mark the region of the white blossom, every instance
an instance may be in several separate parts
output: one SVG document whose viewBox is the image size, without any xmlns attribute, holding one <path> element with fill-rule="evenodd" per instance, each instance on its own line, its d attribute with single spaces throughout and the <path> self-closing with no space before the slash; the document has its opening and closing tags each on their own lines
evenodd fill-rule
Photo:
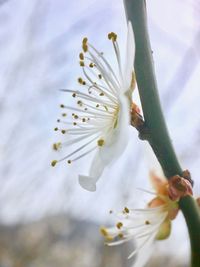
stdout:
<svg viewBox="0 0 200 267">
<path fill-rule="evenodd" d="M 54 149 L 57 150 L 66 146 L 67 154 L 62 159 L 52 161 L 52 166 L 61 161 L 66 160 L 69 165 L 94 151 L 94 157 L 90 167 L 89 174 L 79 174 L 79 182 L 82 187 L 90 191 L 96 191 L 96 183 L 101 175 L 105 167 L 112 162 L 122 154 L 126 147 L 128 140 L 130 121 L 130 116 L 131 98 L 134 85 L 134 79 L 133 70 L 135 47 L 134 38 L 131 23 L 128 23 L 127 44 L 126 57 L 123 65 L 122 65 L 120 52 L 116 34 L 112 32 L 108 34 L 108 39 L 112 41 L 118 67 L 116 72 L 102 53 L 97 50 L 93 45 L 89 43 L 88 39 L 84 37 L 82 45 L 83 51 L 79 56 L 83 74 L 83 78 L 79 76 L 78 81 L 81 86 L 81 90 L 70 90 L 68 89 L 62 90 L 72 95 L 76 102 L 76 106 L 66 105 L 62 104 L 61 107 L 64 111 L 63 118 L 58 120 L 59 124 L 66 126 L 63 128 L 57 127 L 54 129 L 66 135 L 66 141 L 61 144 L 60 142 L 54 144 Z"/>
<path fill-rule="evenodd" d="M 134 267 L 142 267 L 146 263 L 150 256 L 153 249 L 153 242 L 156 240 L 161 240 L 165 239 L 170 235 L 171 227 L 171 222 L 176 216 L 178 212 L 178 206 L 177 202 L 171 200 L 168 195 L 168 185 L 167 181 L 161 179 L 154 175 L 152 177 L 152 182 L 156 193 L 150 192 L 148 193 L 154 194 L 155 197 L 149 202 L 146 208 L 142 209 L 130 209 L 125 207 L 123 211 L 115 215 L 117 219 L 115 227 L 108 228 L 104 227 L 101 227 L 101 232 L 105 238 L 107 246 L 114 246 L 122 244 L 129 241 L 133 241 L 134 245 L 134 249 L 127 258 L 135 257 Z"/>
</svg>

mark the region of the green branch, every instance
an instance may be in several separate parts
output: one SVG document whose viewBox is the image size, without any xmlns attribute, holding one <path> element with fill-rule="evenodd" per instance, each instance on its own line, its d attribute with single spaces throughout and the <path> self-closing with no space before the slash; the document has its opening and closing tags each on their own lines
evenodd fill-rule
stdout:
<svg viewBox="0 0 200 267">
<path fill-rule="evenodd" d="M 197 205 L 197 204 L 193 198 L 188 196 L 188 197 L 183 198 L 179 201 L 179 205 L 184 215 L 187 225 L 190 238 L 191 246 L 191 266 L 194 267 L 200 267 L 200 209 Z"/>
<path fill-rule="evenodd" d="M 136 46 L 135 65 L 135 69 L 137 81 L 138 86 L 144 115 L 145 123 L 150 132 L 150 139 L 149 141 L 165 173 L 166 177 L 171 177 L 175 173 L 181 175 L 182 171 L 175 154 L 168 133 L 162 111 L 157 90 L 157 85 L 153 65 L 152 52 L 149 39 L 146 20 L 146 8 L 143 0 L 128 0 L 124 2 L 127 7 L 127 15 L 128 19 L 132 22 L 135 38 Z"/>
<path fill-rule="evenodd" d="M 148 132 L 148 140 L 157 158 L 160 163 L 167 178 L 178 174 L 181 176 L 183 171 L 180 166 L 170 139 L 160 104 L 157 87 L 153 63 L 152 53 L 147 26 L 146 6 L 144 0 L 124 0 L 124 3 L 127 17 L 132 23 L 135 38 L 136 48 L 135 63 L 134 65 L 139 92 L 144 116 L 145 126 Z M 184 215 L 187 224 L 190 237 L 192 252 L 192 267 L 200 267 L 200 215 L 195 202 L 192 197 L 186 197 L 181 199 L 180 203 L 180 207 Z"/>
</svg>

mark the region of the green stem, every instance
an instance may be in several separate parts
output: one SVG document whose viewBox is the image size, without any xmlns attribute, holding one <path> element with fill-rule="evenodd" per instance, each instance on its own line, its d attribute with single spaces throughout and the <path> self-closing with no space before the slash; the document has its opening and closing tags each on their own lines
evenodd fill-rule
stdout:
<svg viewBox="0 0 200 267">
<path fill-rule="evenodd" d="M 150 132 L 150 139 L 149 141 L 152 148 L 157 156 L 160 163 L 165 173 L 166 177 L 170 177 L 176 173 L 177 174 L 181 175 L 182 171 L 176 156 L 168 134 L 160 103 L 158 94 L 157 87 L 153 65 L 152 53 L 148 34 L 146 14 L 146 7 L 143 0 L 128 0 L 124 2 L 127 9 L 127 17 L 132 23 L 134 31 L 136 46 L 135 65 L 135 69 L 137 81 L 138 86 L 144 115 L 145 123 Z"/>
<path fill-rule="evenodd" d="M 127 18 L 132 22 L 135 38 L 136 47 L 135 64 L 134 64 L 137 82 L 144 116 L 145 124 L 149 132 L 149 136 L 148 140 L 157 158 L 160 163 L 167 178 L 178 174 L 182 176 L 182 170 L 177 158 L 169 136 L 167 128 L 160 104 L 152 57 L 152 51 L 151 49 L 147 26 L 146 6 L 144 0 L 124 0 L 124 2 Z M 180 207 L 184 215 L 187 224 L 190 237 L 192 252 L 192 267 L 200 266 L 200 214 L 192 197 L 186 197 L 181 199 L 180 203 Z"/>
<path fill-rule="evenodd" d="M 181 209 L 184 215 L 187 225 L 190 238 L 191 246 L 191 266 L 194 267 L 200 267 L 200 215 L 199 208 L 193 198 L 189 196 L 182 198 L 179 202 L 180 209 Z"/>
</svg>

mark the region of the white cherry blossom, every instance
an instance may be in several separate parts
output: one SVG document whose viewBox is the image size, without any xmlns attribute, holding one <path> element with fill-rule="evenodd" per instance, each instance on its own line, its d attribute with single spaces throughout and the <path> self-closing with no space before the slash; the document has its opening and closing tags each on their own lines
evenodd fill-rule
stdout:
<svg viewBox="0 0 200 267">
<path fill-rule="evenodd" d="M 96 183 L 100 177 L 105 167 L 112 162 L 122 154 L 126 147 L 128 140 L 130 121 L 130 110 L 132 101 L 131 98 L 135 80 L 133 70 L 135 48 L 134 37 L 131 22 L 128 23 L 127 44 L 126 57 L 124 61 L 124 65 L 122 65 L 120 52 L 116 34 L 112 32 L 108 34 L 108 39 L 112 42 L 116 58 L 116 62 L 118 66 L 116 71 L 101 52 L 100 52 L 89 42 L 87 38 L 84 38 L 82 44 L 83 52 L 79 54 L 80 63 L 83 73 L 83 77 L 79 77 L 78 81 L 81 86 L 81 90 L 76 90 L 64 89 L 66 93 L 71 94 L 73 99 L 76 100 L 76 106 L 62 104 L 61 107 L 64 110 L 63 115 L 63 119 L 58 119 L 59 125 L 64 125 L 64 128 L 56 127 L 55 130 L 67 135 L 64 143 L 59 142 L 54 144 L 54 150 L 66 147 L 67 154 L 61 159 L 52 161 L 52 166 L 54 166 L 59 162 L 65 160 L 69 165 L 76 161 L 93 152 L 94 152 L 94 157 L 88 174 L 79 174 L 79 182 L 82 187 L 90 191 L 96 191 Z"/>
<path fill-rule="evenodd" d="M 178 203 L 171 200 L 168 194 L 168 189 L 169 183 L 165 180 L 161 179 L 155 175 L 151 175 L 152 181 L 153 186 L 156 192 L 147 192 L 154 195 L 154 197 L 148 204 L 146 208 L 142 209 L 130 209 L 125 207 L 123 211 L 115 215 L 117 219 L 115 227 L 107 228 L 102 226 L 100 230 L 104 237 L 108 246 L 114 246 L 122 244 L 129 241 L 133 241 L 134 245 L 134 249 L 127 258 L 135 257 L 134 267 L 142 267 L 146 263 L 150 256 L 152 252 L 153 248 L 153 242 L 156 240 L 161 240 L 165 239 L 170 235 L 171 229 L 171 222 L 176 216 L 178 212 Z"/>
</svg>

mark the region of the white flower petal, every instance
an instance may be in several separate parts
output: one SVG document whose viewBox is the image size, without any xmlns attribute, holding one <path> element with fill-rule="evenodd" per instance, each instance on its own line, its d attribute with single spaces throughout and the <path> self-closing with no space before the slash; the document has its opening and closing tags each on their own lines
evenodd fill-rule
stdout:
<svg viewBox="0 0 200 267">
<path fill-rule="evenodd" d="M 129 137 L 129 128 L 130 122 L 129 124 L 130 119 L 129 114 L 129 104 L 125 96 L 121 95 L 120 98 L 120 108 L 117 126 L 113 131 L 112 134 L 105 144 L 100 150 L 99 152 L 103 161 L 107 164 L 110 162 L 112 162 L 116 159 L 122 154 L 126 147 L 128 143 Z"/>
<path fill-rule="evenodd" d="M 132 75 L 134 66 L 135 50 L 135 42 L 134 35 L 131 22 L 129 20 L 128 24 L 128 28 L 127 41 L 126 55 L 124 69 L 124 88 L 125 92 L 130 89 L 130 87 L 132 79 Z"/>
<path fill-rule="evenodd" d="M 79 184 L 85 189 L 89 191 L 94 192 L 96 191 L 96 179 L 93 177 L 81 175 L 79 175 Z"/>
<path fill-rule="evenodd" d="M 105 164 L 102 160 L 99 154 L 99 151 L 97 151 L 96 154 L 93 159 L 90 169 L 89 174 L 91 177 L 95 177 L 96 181 L 97 182 L 103 171 L 106 165 Z"/>
<path fill-rule="evenodd" d="M 136 259 L 133 265 L 135 267 L 140 267 L 144 266 L 147 261 L 151 255 L 153 248 L 153 243 L 161 225 L 165 219 L 167 215 L 167 213 L 165 212 L 161 213 L 161 212 L 156 213 L 156 211 L 154 217 L 158 219 L 154 221 L 156 222 L 153 222 L 150 220 L 151 224 L 146 225 L 147 230 L 146 234 L 144 229 L 141 234 L 139 233 L 138 232 L 135 236 L 135 240 L 136 248 L 129 256 L 129 259 L 135 255 L 136 255 Z M 148 218 L 149 221 L 150 218 Z"/>
<path fill-rule="evenodd" d="M 103 161 L 102 161 L 100 157 L 99 152 L 96 152 L 96 154 L 93 159 L 89 173 L 89 176 L 81 175 L 79 175 L 79 184 L 85 189 L 89 191 L 96 191 L 96 184 L 102 173 L 105 167 L 105 165 Z"/>
<path fill-rule="evenodd" d="M 140 267 L 144 266 L 150 257 L 152 253 L 153 249 L 153 243 L 155 239 L 155 235 L 157 234 L 153 234 L 145 243 L 143 247 L 139 250 L 137 255 L 136 258 L 135 262 L 133 263 L 133 267 Z M 129 258 L 133 257 L 135 253 L 134 254 L 135 250 L 128 258 Z"/>
<path fill-rule="evenodd" d="M 129 128 L 128 130 L 129 124 L 129 115 L 128 108 L 129 108 L 127 99 L 123 96 L 121 96 L 121 109 L 120 114 L 118 120 L 118 125 L 108 140 L 108 143 L 103 146 L 99 148 L 99 151 L 97 151 L 95 156 L 92 162 L 89 174 L 89 176 L 79 175 L 79 182 L 81 186 L 85 189 L 89 191 L 96 191 L 96 184 L 98 180 L 103 172 L 105 167 L 110 163 L 112 162 L 120 156 L 127 146 L 128 140 Z"/>
</svg>

